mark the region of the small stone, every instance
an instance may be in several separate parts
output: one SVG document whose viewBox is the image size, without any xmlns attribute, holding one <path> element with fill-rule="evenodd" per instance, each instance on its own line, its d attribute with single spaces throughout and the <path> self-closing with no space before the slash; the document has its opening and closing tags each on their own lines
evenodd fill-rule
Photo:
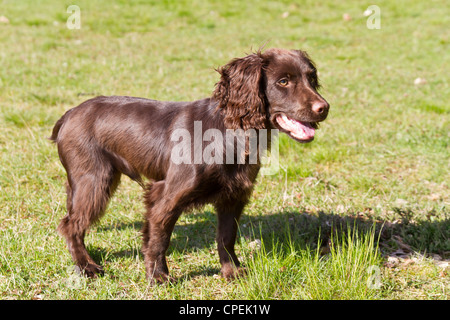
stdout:
<svg viewBox="0 0 450 320">
<path fill-rule="evenodd" d="M 8 18 L 4 16 L 0 16 L 0 23 L 3 23 L 8 24 L 10 22 Z"/>
<path fill-rule="evenodd" d="M 248 244 L 251 249 L 255 249 L 259 250 L 261 247 L 261 240 L 257 239 L 256 239 Z"/>
<path fill-rule="evenodd" d="M 422 85 L 427 83 L 426 79 L 418 77 L 418 78 L 415 79 L 414 82 L 415 85 Z"/>
</svg>

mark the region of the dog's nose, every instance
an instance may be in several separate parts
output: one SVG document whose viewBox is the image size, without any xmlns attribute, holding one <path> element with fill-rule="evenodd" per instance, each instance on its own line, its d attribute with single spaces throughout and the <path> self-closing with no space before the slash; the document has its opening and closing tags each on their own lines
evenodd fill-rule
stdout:
<svg viewBox="0 0 450 320">
<path fill-rule="evenodd" d="M 325 101 L 321 101 L 319 102 L 315 102 L 312 106 L 312 111 L 317 114 L 320 115 L 326 114 L 327 113 L 329 108 L 329 104 Z"/>
</svg>

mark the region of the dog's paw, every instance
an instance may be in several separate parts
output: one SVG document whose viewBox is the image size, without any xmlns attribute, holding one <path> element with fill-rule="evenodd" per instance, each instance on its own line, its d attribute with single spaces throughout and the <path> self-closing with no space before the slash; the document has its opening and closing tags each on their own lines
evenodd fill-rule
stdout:
<svg viewBox="0 0 450 320">
<path fill-rule="evenodd" d="M 166 274 L 161 273 L 161 274 L 156 275 L 156 274 L 151 275 L 153 276 L 148 276 L 147 278 L 149 281 L 151 285 L 160 285 L 166 283 L 173 283 L 177 280 L 176 279 Z"/>
<path fill-rule="evenodd" d="M 91 263 L 88 263 L 88 264 L 82 267 L 77 265 L 76 268 L 76 269 L 80 274 L 85 276 L 89 278 L 97 278 L 98 276 L 102 276 L 104 275 L 104 271 L 102 267 L 99 265 Z"/>
<path fill-rule="evenodd" d="M 228 280 L 232 280 L 246 275 L 248 273 L 247 272 L 246 268 L 242 267 L 237 267 L 232 264 L 226 264 L 222 266 L 221 273 L 224 278 Z"/>
</svg>

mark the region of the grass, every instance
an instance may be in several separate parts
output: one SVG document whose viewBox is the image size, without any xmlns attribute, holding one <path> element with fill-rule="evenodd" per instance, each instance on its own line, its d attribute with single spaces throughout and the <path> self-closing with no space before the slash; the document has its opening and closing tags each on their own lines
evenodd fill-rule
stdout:
<svg viewBox="0 0 450 320">
<path fill-rule="evenodd" d="M 258 251 L 247 257 L 249 273 L 247 277 L 238 281 L 246 299 L 369 299 L 374 299 L 380 296 L 381 291 L 379 290 L 381 278 L 378 274 L 374 275 L 372 271 L 379 272 L 381 261 L 375 238 L 375 228 L 371 232 L 358 234 L 356 229 L 348 229 L 346 233 L 337 232 L 330 240 L 329 253 L 323 256 L 319 245 L 313 250 L 309 247 L 299 249 L 289 234 L 286 241 L 282 243 L 272 243 L 269 250 L 263 241 Z"/>
<path fill-rule="evenodd" d="M 449 83 L 446 74 L 450 61 L 445 2 L 397 1 L 377 1 L 381 11 L 381 30 L 368 30 L 363 12 L 368 7 L 359 2 L 311 1 L 172 1 L 43 1 L 2 2 L 0 12 L 10 23 L 0 22 L 0 42 L 5 43 L 0 54 L 0 299 L 449 299 L 448 261 L 450 252 L 449 187 Z M 237 250 L 248 270 L 248 277 L 229 283 L 217 276 L 220 268 L 214 242 L 216 219 L 212 206 L 182 216 L 176 226 L 168 256 L 169 267 L 177 283 L 150 287 L 144 277 L 140 235 L 143 207 L 140 187 L 124 178 L 104 218 L 87 234 L 88 249 L 96 260 L 105 266 L 106 276 L 89 281 L 75 275 L 64 241 L 55 232 L 59 219 L 65 214 L 64 173 L 55 148 L 47 139 L 56 120 L 68 109 L 95 95 L 132 95 L 164 100 L 193 100 L 209 96 L 218 78 L 215 68 L 266 43 L 268 47 L 299 48 L 308 51 L 317 63 L 323 88 L 321 94 L 331 103 L 331 113 L 312 144 L 298 144 L 284 136 L 280 137 L 281 169 L 275 176 L 260 176 L 251 202 L 241 220 Z M 69 30 L 66 26 L 67 6 L 77 4 L 81 10 L 81 30 Z M 420 85 L 413 84 L 416 78 L 426 79 Z M 348 22 L 342 19 L 344 12 L 352 17 Z M 261 249 L 254 248 L 257 239 L 261 241 Z"/>
</svg>

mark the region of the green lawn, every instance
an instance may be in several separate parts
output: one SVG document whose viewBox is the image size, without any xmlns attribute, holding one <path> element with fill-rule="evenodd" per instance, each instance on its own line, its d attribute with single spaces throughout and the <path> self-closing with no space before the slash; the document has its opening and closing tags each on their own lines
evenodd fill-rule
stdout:
<svg viewBox="0 0 450 320">
<path fill-rule="evenodd" d="M 446 1 L 377 1 L 381 11 L 381 29 L 368 30 L 363 13 L 370 4 L 357 1 L 176 1 L 43 1 L 1 1 L 0 6 L 0 174 L 0 299 L 449 299 L 450 283 L 449 271 L 450 247 L 449 135 L 450 93 L 448 71 L 450 67 L 449 25 L 450 17 Z M 163 100 L 193 100 L 209 96 L 218 80 L 217 67 L 257 49 L 266 42 L 266 46 L 306 50 L 316 62 L 323 87 L 321 93 L 330 103 L 332 110 L 311 144 L 299 144 L 283 135 L 280 139 L 280 172 L 273 176 L 260 176 L 252 200 L 241 219 L 237 250 L 248 270 L 248 276 L 230 283 L 217 276 L 220 269 L 215 242 L 216 218 L 212 206 L 182 216 L 175 229 L 168 257 L 169 268 L 177 283 L 151 287 L 146 280 L 141 248 L 142 192 L 138 185 L 124 178 L 104 217 L 86 237 L 89 251 L 96 260 L 105 266 L 106 276 L 93 280 L 81 278 L 74 273 L 70 256 L 63 240 L 55 231 L 59 220 L 65 213 L 65 172 L 59 161 L 56 149 L 48 140 L 53 125 L 66 110 L 95 95 L 131 95 Z M 67 29 L 67 7 L 74 4 L 80 7 L 81 29 Z"/>
</svg>

